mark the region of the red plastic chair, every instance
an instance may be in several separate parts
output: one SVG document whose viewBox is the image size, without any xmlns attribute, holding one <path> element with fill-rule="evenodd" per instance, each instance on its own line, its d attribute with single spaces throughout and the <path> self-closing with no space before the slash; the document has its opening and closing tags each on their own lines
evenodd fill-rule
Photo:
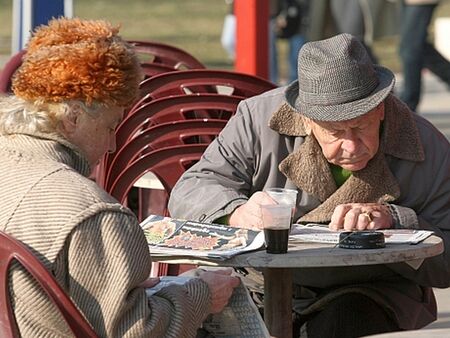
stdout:
<svg viewBox="0 0 450 338">
<path fill-rule="evenodd" d="M 5 338 L 15 338 L 20 336 L 13 310 L 11 304 L 8 279 L 8 272 L 13 260 L 17 261 L 32 275 L 59 310 L 76 337 L 84 338 L 89 337 L 93 338 L 98 337 L 89 324 L 81 314 L 62 288 L 56 281 L 52 275 L 45 267 L 41 261 L 21 242 L 4 232 L 0 232 L 0 314 L 0 337 Z"/>
<path fill-rule="evenodd" d="M 118 150 L 138 131 L 163 122 L 169 122 L 179 120 L 202 118 L 211 118 L 227 120 L 234 114 L 240 101 L 245 98 L 232 95 L 210 94 L 200 94 L 196 95 L 180 95 L 165 97 L 149 102 L 142 106 L 130 112 L 121 123 L 116 130 L 116 145 Z"/>
<path fill-rule="evenodd" d="M 116 153 L 130 140 L 141 131 L 154 125 L 166 122 L 196 118 L 210 117 L 214 119 L 218 118 L 226 120 L 235 113 L 238 104 L 244 98 L 231 95 L 209 94 L 199 94 L 197 95 L 185 95 L 161 98 L 157 100 L 150 102 L 141 108 L 128 114 L 116 129 Z M 103 158 L 96 176 L 96 181 L 101 187 L 106 187 L 106 177 L 115 154 L 106 154 Z"/>
<path fill-rule="evenodd" d="M 132 162 L 126 169 L 122 171 L 109 190 L 109 193 L 122 203 L 126 202 L 127 195 L 134 183 L 141 177 L 148 172 L 152 171 L 162 184 L 168 195 L 177 181 L 186 170 L 194 163 L 200 159 L 208 144 L 186 144 L 167 147 L 149 152 Z"/>
<path fill-rule="evenodd" d="M 226 124 L 224 120 L 205 119 L 203 120 L 190 120 L 169 122 L 155 125 L 143 131 L 126 143 L 115 155 L 112 160 L 107 173 L 105 187 L 110 187 L 120 174 L 130 163 L 140 155 L 151 151 L 169 146 L 193 143 L 207 143 L 213 139 L 219 134 Z M 208 140 L 203 136 L 209 136 Z"/>
<path fill-rule="evenodd" d="M 138 106 L 157 98 L 172 95 L 180 95 L 194 93 L 228 93 L 236 96 L 249 97 L 260 94 L 269 90 L 276 88 L 276 85 L 269 81 L 256 76 L 232 71 L 201 69 L 194 69 L 190 70 L 185 70 L 166 73 L 154 76 L 141 82 L 140 87 L 141 100 L 138 101 Z"/>
<path fill-rule="evenodd" d="M 26 50 L 21 50 L 10 58 L 3 68 L 0 74 L 0 92 L 3 93 L 11 93 L 11 82 L 13 74 L 22 63 L 22 58 L 23 56 L 26 52 Z"/>
<path fill-rule="evenodd" d="M 157 63 L 166 65 L 178 69 L 189 69 L 206 68 L 203 64 L 191 54 L 181 49 L 171 45 L 153 41 L 142 41 L 132 40 L 128 41 L 133 47 L 142 60 L 142 62 L 149 63 Z"/>
<path fill-rule="evenodd" d="M 160 74 L 173 71 L 176 71 L 177 69 L 171 66 L 159 63 L 140 63 L 141 67 L 144 74 L 145 78 L 149 78 L 154 76 Z"/>
</svg>

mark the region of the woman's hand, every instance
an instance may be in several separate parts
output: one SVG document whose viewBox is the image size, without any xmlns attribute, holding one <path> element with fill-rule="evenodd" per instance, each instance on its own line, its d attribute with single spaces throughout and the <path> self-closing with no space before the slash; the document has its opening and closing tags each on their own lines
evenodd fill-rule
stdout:
<svg viewBox="0 0 450 338">
<path fill-rule="evenodd" d="M 207 283 L 209 287 L 211 294 L 211 302 L 210 313 L 217 313 L 221 312 L 228 303 L 229 299 L 231 296 L 234 288 L 238 286 L 240 282 L 240 278 L 231 276 L 233 269 L 227 268 L 228 269 L 223 269 L 211 271 L 206 271 L 202 270 L 198 271 L 198 277 Z"/>
<path fill-rule="evenodd" d="M 329 226 L 330 229 L 335 230 L 340 230 L 342 229 L 347 231 L 358 230 L 371 230 L 389 228 L 393 227 L 393 219 L 388 207 L 384 204 L 376 203 L 351 203 L 347 204 L 342 204 L 337 206 L 334 211 Z"/>
</svg>

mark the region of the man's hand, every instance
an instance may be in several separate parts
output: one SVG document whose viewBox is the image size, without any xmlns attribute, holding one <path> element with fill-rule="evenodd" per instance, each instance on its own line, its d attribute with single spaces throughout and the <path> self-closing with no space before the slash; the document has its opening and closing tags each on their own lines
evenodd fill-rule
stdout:
<svg viewBox="0 0 450 338">
<path fill-rule="evenodd" d="M 246 203 L 238 207 L 231 215 L 229 221 L 229 225 L 254 230 L 262 230 L 262 220 L 261 205 L 273 204 L 277 204 L 269 195 L 264 192 L 259 191 L 259 192 L 254 193 Z"/>
<path fill-rule="evenodd" d="M 388 207 L 386 205 L 377 203 L 350 203 L 348 204 L 342 204 L 337 206 L 334 211 L 329 226 L 330 229 L 335 230 L 343 229 L 347 231 L 358 230 L 369 230 L 391 228 L 393 224 L 393 219 Z"/>
<path fill-rule="evenodd" d="M 233 270 L 229 268 L 225 269 L 210 271 L 204 271 L 200 270 L 198 273 L 199 278 L 206 282 L 208 284 L 211 294 L 211 302 L 210 313 L 217 313 L 221 312 L 228 302 L 232 294 L 234 288 L 238 286 L 240 282 L 239 278 L 230 276 Z"/>
</svg>

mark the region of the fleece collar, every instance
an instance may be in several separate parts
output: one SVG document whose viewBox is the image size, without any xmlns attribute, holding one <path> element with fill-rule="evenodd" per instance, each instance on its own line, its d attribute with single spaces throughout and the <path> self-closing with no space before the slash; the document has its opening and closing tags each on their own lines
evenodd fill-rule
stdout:
<svg viewBox="0 0 450 338">
<path fill-rule="evenodd" d="M 386 155 L 409 161 L 421 162 L 425 159 L 424 153 L 417 128 L 409 110 L 404 104 L 391 94 L 385 99 L 385 118 L 378 152 L 368 163 L 365 168 L 356 172 L 339 188 L 336 185 L 328 163 L 322 153 L 320 146 L 313 135 L 307 135 L 303 119 L 299 113 L 291 109 L 287 104 L 283 104 L 273 115 L 269 123 L 270 128 L 281 134 L 292 136 L 303 137 L 304 141 L 296 150 L 281 161 L 278 169 L 300 189 L 320 200 L 320 205 L 302 217 L 299 221 L 306 222 L 329 222 L 336 205 L 348 203 L 391 202 L 400 197 L 400 188 L 386 161 Z"/>
</svg>

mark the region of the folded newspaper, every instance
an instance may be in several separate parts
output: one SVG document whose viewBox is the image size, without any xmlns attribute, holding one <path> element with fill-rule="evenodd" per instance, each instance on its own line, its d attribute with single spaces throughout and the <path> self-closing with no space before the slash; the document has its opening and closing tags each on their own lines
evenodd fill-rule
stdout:
<svg viewBox="0 0 450 338">
<path fill-rule="evenodd" d="M 150 247 L 151 254 L 155 256 L 162 255 L 205 257 L 224 260 L 240 253 L 256 250 L 264 247 L 264 237 L 263 232 L 260 232 L 218 224 L 202 223 L 193 221 L 181 220 L 155 215 L 150 215 L 141 224 Z"/>
<path fill-rule="evenodd" d="M 309 224 L 303 225 L 299 224 L 295 224 L 290 234 L 289 241 L 313 242 L 338 244 L 340 231 L 333 231 L 323 224 Z M 432 231 L 412 229 L 381 229 L 383 230 L 376 230 L 384 233 L 386 244 L 417 244 L 432 235 Z"/>
<path fill-rule="evenodd" d="M 262 318 L 247 289 L 242 283 L 235 289 L 227 305 L 221 313 L 209 315 L 203 323 L 203 328 L 214 337 L 221 338 L 269 338 L 270 336 Z M 147 296 L 151 296 L 163 288 L 173 284 L 184 284 L 193 277 L 175 276 L 163 276 L 158 284 L 152 288 L 146 289 Z"/>
</svg>

